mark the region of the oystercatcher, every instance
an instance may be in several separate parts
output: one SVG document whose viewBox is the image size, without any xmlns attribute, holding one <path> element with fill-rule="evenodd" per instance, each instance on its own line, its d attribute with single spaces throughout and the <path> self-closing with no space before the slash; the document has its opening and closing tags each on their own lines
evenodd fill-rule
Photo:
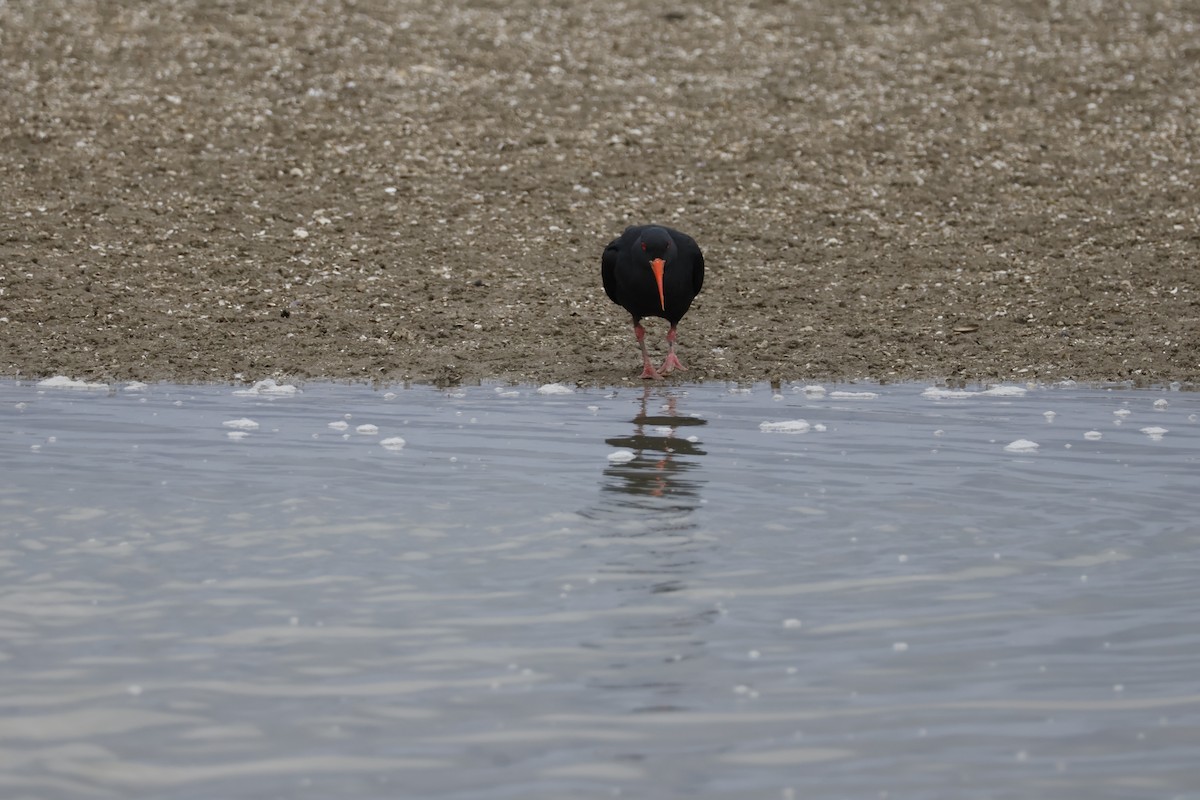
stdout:
<svg viewBox="0 0 1200 800">
<path fill-rule="evenodd" d="M 602 278 L 605 292 L 613 302 L 625 308 L 632 316 L 635 335 L 640 346 L 644 368 L 640 378 L 660 379 L 675 370 L 685 370 L 676 354 L 677 326 L 702 288 L 704 277 L 704 257 L 693 237 L 662 225 L 630 226 L 606 247 L 602 256 Z M 651 364 L 645 341 L 645 330 L 641 323 L 644 317 L 662 317 L 670 323 L 667 339 L 669 352 L 658 371 Z"/>
</svg>

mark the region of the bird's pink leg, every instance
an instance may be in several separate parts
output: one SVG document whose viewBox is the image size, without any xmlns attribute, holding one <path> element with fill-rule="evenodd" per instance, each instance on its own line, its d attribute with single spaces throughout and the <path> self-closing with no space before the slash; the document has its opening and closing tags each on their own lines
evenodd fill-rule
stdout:
<svg viewBox="0 0 1200 800">
<path fill-rule="evenodd" d="M 676 326 L 672 325 L 669 330 L 667 335 L 668 347 L 668 353 L 660 370 L 661 374 L 669 374 L 674 370 L 686 371 L 686 369 L 677 356 L 675 352 L 675 348 L 677 336 Z"/>
<path fill-rule="evenodd" d="M 645 343 L 645 338 L 646 332 L 643 326 L 638 322 L 634 322 L 635 335 L 640 347 L 644 365 L 643 373 L 639 376 L 644 379 L 660 379 L 663 377 L 654 368 L 651 363 Z"/>
</svg>

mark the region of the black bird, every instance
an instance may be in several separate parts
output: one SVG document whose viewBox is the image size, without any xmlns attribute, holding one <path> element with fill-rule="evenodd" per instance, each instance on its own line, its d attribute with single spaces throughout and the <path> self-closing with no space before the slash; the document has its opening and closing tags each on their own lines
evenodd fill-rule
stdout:
<svg viewBox="0 0 1200 800">
<path fill-rule="evenodd" d="M 613 302 L 623 307 L 632 315 L 635 335 L 640 346 L 644 367 L 641 378 L 658 379 L 676 369 L 685 370 L 675 353 L 677 326 L 702 288 L 704 276 L 704 258 L 699 246 L 690 236 L 662 225 L 630 226 L 606 247 L 602 256 L 602 276 L 605 292 Z M 645 317 L 660 317 L 669 321 L 670 327 L 667 337 L 668 353 L 660 369 L 656 371 L 651 364 L 645 343 L 645 330 L 640 321 Z"/>
</svg>

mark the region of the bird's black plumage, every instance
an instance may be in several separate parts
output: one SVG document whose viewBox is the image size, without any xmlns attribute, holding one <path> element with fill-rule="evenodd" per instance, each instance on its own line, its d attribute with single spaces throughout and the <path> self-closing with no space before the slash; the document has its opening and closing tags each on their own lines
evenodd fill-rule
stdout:
<svg viewBox="0 0 1200 800">
<path fill-rule="evenodd" d="M 612 301 L 626 309 L 631 315 L 644 360 L 643 377 L 656 377 L 682 367 L 674 353 L 676 327 L 703 286 L 705 265 L 702 251 L 693 238 L 681 232 L 664 226 L 630 226 L 606 247 L 602 256 L 602 278 L 605 292 Z M 668 338 L 670 350 L 661 370 L 654 370 L 650 365 L 644 342 L 644 330 L 639 322 L 646 317 L 662 317 L 670 323 Z M 654 271 L 657 261 L 661 270 L 661 288 Z"/>
<path fill-rule="evenodd" d="M 606 247 L 602 257 L 602 278 L 606 293 L 613 302 L 623 307 L 638 319 L 645 317 L 661 317 L 677 325 L 702 287 L 704 279 L 704 258 L 701 250 L 693 238 L 679 231 L 661 226 L 630 226 Z M 650 263 L 654 257 L 663 257 L 666 263 L 663 275 L 664 301 L 661 305 Z"/>
</svg>

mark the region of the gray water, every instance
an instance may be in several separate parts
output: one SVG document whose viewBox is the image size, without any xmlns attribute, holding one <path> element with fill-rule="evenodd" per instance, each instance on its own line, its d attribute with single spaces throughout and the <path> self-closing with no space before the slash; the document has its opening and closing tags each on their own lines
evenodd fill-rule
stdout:
<svg viewBox="0 0 1200 800">
<path fill-rule="evenodd" d="M 321 384 L 237 394 L 228 386 L 43 387 L 0 381 L 0 798 L 613 798 L 1200 798 L 1200 423 L 1200 394 L 1065 386 L 941 393 L 919 386 L 691 386 L 539 393 L 535 387 L 375 388 Z M 759 426 L 802 419 L 790 434 Z"/>
</svg>

